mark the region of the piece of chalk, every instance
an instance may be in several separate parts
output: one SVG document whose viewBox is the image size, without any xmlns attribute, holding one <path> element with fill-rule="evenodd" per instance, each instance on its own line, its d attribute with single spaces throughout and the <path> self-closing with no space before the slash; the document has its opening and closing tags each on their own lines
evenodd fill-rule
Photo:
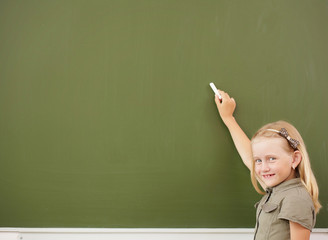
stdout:
<svg viewBox="0 0 328 240">
<path fill-rule="evenodd" d="M 213 82 L 209 84 L 212 89 L 217 96 L 219 97 L 220 101 L 222 101 L 222 97 L 216 87 Z"/>
</svg>

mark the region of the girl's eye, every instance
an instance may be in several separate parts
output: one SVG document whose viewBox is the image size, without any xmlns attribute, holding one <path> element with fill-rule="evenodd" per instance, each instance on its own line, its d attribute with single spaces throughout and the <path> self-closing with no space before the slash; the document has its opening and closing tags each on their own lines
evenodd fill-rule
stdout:
<svg viewBox="0 0 328 240">
<path fill-rule="evenodd" d="M 259 164 L 263 161 L 260 159 L 256 159 L 255 162 L 255 164 Z"/>
<path fill-rule="evenodd" d="M 270 156 L 269 160 L 272 161 L 276 159 L 277 158 L 271 157 Z"/>
</svg>

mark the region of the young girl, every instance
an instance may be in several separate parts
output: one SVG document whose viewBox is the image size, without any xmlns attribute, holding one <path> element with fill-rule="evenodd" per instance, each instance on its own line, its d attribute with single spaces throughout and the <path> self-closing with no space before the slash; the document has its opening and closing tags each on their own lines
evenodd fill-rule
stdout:
<svg viewBox="0 0 328 240">
<path fill-rule="evenodd" d="M 237 150 L 245 164 L 251 172 L 251 180 L 256 191 L 264 195 L 260 202 L 255 205 L 257 209 L 256 214 L 256 223 L 254 240 L 285 240 L 289 239 L 294 240 L 309 240 L 311 231 L 315 224 L 316 214 L 319 210 L 321 206 L 318 200 L 318 187 L 314 176 L 312 172 L 309 159 L 305 145 L 298 131 L 289 123 L 282 121 L 271 123 L 264 126 L 257 131 L 250 141 L 246 135 L 240 127 L 233 116 L 236 105 L 235 100 L 223 91 L 219 91 L 222 96 L 222 101 L 216 96 L 215 101 L 221 117 L 223 121 L 229 130 Z M 265 193 L 259 188 L 258 183 L 260 184 Z"/>
</svg>

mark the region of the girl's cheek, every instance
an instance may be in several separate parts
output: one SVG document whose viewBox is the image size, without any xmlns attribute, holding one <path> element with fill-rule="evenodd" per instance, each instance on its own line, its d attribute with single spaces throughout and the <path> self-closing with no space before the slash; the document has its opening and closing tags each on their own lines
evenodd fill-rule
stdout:
<svg viewBox="0 0 328 240">
<path fill-rule="evenodd" d="M 255 165 L 255 171 L 258 175 L 260 172 L 260 167 L 257 165 Z"/>
</svg>

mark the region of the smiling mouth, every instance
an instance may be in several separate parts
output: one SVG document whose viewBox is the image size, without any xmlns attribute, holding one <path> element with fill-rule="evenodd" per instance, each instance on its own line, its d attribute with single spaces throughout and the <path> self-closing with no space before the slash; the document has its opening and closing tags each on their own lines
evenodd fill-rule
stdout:
<svg viewBox="0 0 328 240">
<path fill-rule="evenodd" d="M 267 179 L 273 177 L 275 174 L 266 174 L 261 176 L 264 177 L 262 178 Z"/>
</svg>

